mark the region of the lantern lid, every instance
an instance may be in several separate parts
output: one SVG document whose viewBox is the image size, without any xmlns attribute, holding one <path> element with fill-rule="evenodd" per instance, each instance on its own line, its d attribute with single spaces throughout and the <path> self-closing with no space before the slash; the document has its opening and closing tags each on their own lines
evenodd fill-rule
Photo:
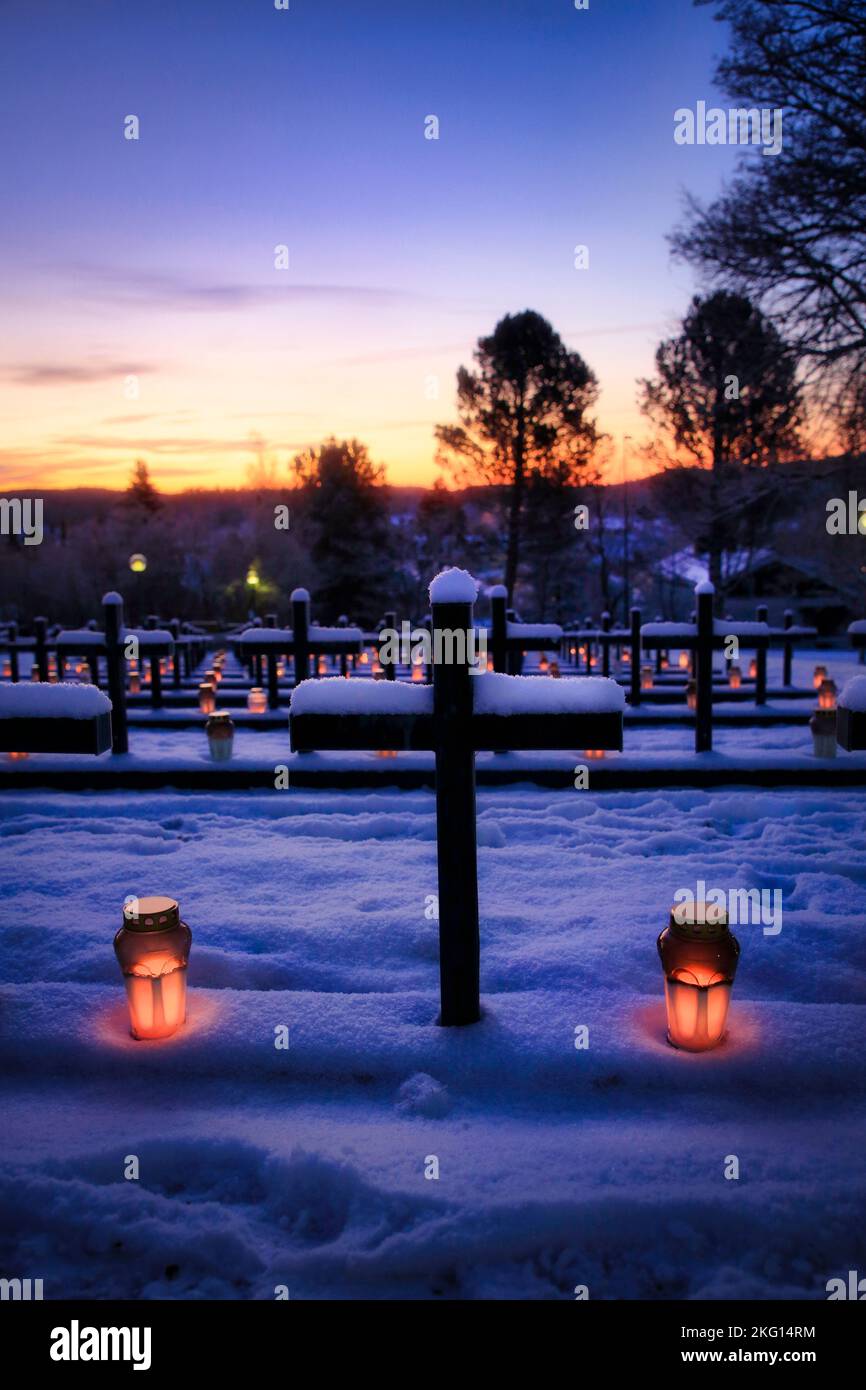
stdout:
<svg viewBox="0 0 866 1390">
<path fill-rule="evenodd" d="M 169 930 L 180 925 L 179 905 L 177 901 L 165 896 L 150 896 L 131 899 L 123 905 L 123 917 L 124 925 L 131 930 L 147 932 Z"/>
<path fill-rule="evenodd" d="M 670 915 L 670 927 L 678 935 L 693 941 L 702 940 L 710 941 L 719 939 L 728 933 L 728 916 L 726 908 L 715 903 L 699 902 L 676 903 L 672 908 Z"/>
</svg>

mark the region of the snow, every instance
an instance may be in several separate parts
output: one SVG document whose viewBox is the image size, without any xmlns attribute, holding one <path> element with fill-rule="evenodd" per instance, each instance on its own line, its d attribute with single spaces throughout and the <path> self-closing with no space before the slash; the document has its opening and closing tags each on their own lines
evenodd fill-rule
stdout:
<svg viewBox="0 0 866 1390">
<path fill-rule="evenodd" d="M 437 1028 L 437 924 L 425 912 L 436 885 L 434 800 L 429 792 L 76 795 L 6 792 L 0 802 L 0 844 L 7 926 L 0 937 L 4 985 L 0 1056 L 5 1076 L 0 1264 L 20 1277 L 43 1277 L 46 1298 L 273 1298 L 275 1284 L 288 1284 L 292 1298 L 572 1299 L 575 1284 L 588 1284 L 590 1298 L 824 1298 L 826 1279 L 862 1267 L 862 1156 L 866 1133 L 866 1081 L 861 1054 L 866 977 L 861 908 L 866 811 L 861 791 L 578 793 L 569 781 L 561 792 L 511 788 L 478 793 L 483 1022 L 465 1030 Z M 655 946 L 676 889 L 711 884 L 781 888 L 784 929 L 776 938 L 739 926 L 742 950 L 725 1045 L 701 1057 L 677 1052 L 665 1044 L 661 976 Z M 189 1023 L 173 1040 L 149 1045 L 129 1038 L 120 975 L 110 946 L 126 895 L 173 893 L 192 929 Z M 725 1155 L 740 1156 L 741 1181 L 723 1180 Z M 123 1180 L 124 1155 L 140 1157 L 140 1181 Z M 440 1180 L 424 1180 L 427 1156 L 438 1156 Z M 289 1027 L 289 1050 L 273 1047 L 279 1026 Z M 586 1051 L 573 1045 L 581 1024 L 590 1030 Z"/>
<path fill-rule="evenodd" d="M 640 630 L 642 637 L 648 637 L 669 638 L 674 646 L 677 640 L 689 642 L 697 636 L 697 625 L 660 621 L 642 625 Z"/>
<path fill-rule="evenodd" d="M 173 635 L 170 630 L 158 629 L 134 629 L 126 628 L 123 635 L 124 640 L 131 637 L 135 638 L 140 648 L 145 648 L 153 646 L 173 646 Z"/>
<path fill-rule="evenodd" d="M 465 570 L 451 566 L 442 571 L 431 581 L 428 592 L 431 603 L 474 603 L 478 588 L 477 581 Z"/>
<path fill-rule="evenodd" d="M 361 629 L 353 626 L 337 627 L 331 627 L 313 624 L 309 625 L 309 644 L 314 645 L 316 641 L 353 641 L 362 643 L 364 634 Z"/>
<path fill-rule="evenodd" d="M 625 690 L 614 680 L 603 677 L 568 677 L 557 680 L 486 672 L 474 678 L 474 711 L 478 713 L 507 715 L 513 713 L 597 713 L 622 711 L 625 707 Z"/>
<path fill-rule="evenodd" d="M 704 580 L 697 584 L 694 591 L 696 596 L 709 594 L 712 595 L 715 593 L 715 586 L 708 580 Z"/>
<path fill-rule="evenodd" d="M 290 597 L 291 602 L 299 602 L 310 603 L 310 595 L 307 589 L 300 587 L 292 590 Z"/>
<path fill-rule="evenodd" d="M 81 648 L 90 647 L 104 647 L 105 638 L 103 632 L 89 629 L 70 629 L 58 631 L 56 638 L 56 643 L 70 647 L 77 646 Z"/>
<path fill-rule="evenodd" d="M 110 711 L 112 707 L 111 702 L 106 695 L 93 685 L 61 682 L 56 684 L 22 682 L 0 686 L 0 718 L 56 718 L 89 719 Z"/>
<path fill-rule="evenodd" d="M 730 618 L 726 619 L 716 620 L 714 625 L 715 635 L 725 637 L 733 635 L 742 638 L 758 636 L 765 637 L 770 636 L 770 628 L 766 622 L 742 621 Z"/>
<path fill-rule="evenodd" d="M 102 606 L 122 606 L 123 602 L 122 596 L 115 591 L 108 591 L 102 598 Z"/>
<path fill-rule="evenodd" d="M 256 644 L 272 645 L 279 647 L 291 644 L 294 639 L 293 631 L 289 629 L 253 627 L 244 630 L 237 639 L 242 644 L 252 642 Z"/>
<path fill-rule="evenodd" d="M 866 673 L 852 677 L 844 686 L 837 699 L 838 706 L 857 712 L 866 712 Z"/>
<path fill-rule="evenodd" d="M 563 638 L 563 628 L 557 624 L 532 624 L 509 621 L 507 625 L 507 636 L 513 638 L 523 638 L 529 640 L 541 640 L 550 639 L 551 643 L 557 643 Z"/>
<path fill-rule="evenodd" d="M 495 584 L 489 590 L 489 597 L 492 599 L 507 599 L 507 589 L 505 585 L 501 584 Z"/>
<path fill-rule="evenodd" d="M 291 711 L 296 714 L 311 713 L 393 714 L 397 713 L 418 714 L 432 713 L 433 695 L 432 687 L 388 680 L 366 681 L 347 679 L 336 676 L 302 681 L 291 695 Z"/>
<path fill-rule="evenodd" d="M 847 630 L 849 634 L 855 634 L 866 633 L 866 620 L 856 620 L 850 624 Z"/>
</svg>

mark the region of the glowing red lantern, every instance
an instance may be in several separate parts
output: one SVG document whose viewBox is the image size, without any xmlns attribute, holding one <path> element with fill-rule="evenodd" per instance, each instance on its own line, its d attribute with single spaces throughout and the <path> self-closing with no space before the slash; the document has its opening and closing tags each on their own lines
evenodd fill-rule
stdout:
<svg viewBox="0 0 866 1390">
<path fill-rule="evenodd" d="M 837 699 L 837 689 L 835 681 L 831 678 L 824 678 L 821 683 L 818 694 L 818 708 L 821 710 L 835 710 Z"/>
<path fill-rule="evenodd" d="M 132 1036 L 140 1040 L 170 1037 L 184 1022 L 186 1017 L 187 970 L 192 931 L 180 918 L 178 902 L 168 897 L 155 896 L 129 900 L 124 906 L 122 926 L 115 937 L 114 946 L 126 987 Z"/>
<path fill-rule="evenodd" d="M 254 713 L 265 713 L 267 710 L 267 697 L 263 688 L 257 687 L 253 687 L 248 691 L 247 702 L 247 707 L 249 712 Z"/>
<path fill-rule="evenodd" d="M 731 992 L 740 950 L 737 940 L 729 931 L 725 908 L 702 902 L 679 904 L 672 909 L 669 924 L 659 936 L 657 946 L 665 976 L 668 1040 L 673 1046 L 690 1051 L 705 1051 L 717 1046 L 724 1038 Z"/>
</svg>

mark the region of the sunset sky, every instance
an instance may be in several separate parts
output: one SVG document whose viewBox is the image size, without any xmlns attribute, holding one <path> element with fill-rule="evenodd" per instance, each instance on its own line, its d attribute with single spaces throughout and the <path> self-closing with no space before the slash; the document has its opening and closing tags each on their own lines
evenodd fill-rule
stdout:
<svg viewBox="0 0 866 1390">
<path fill-rule="evenodd" d="M 688 269 L 670 264 L 665 235 L 678 218 L 682 190 L 711 195 L 734 166 L 730 149 L 674 145 L 674 109 L 720 99 L 710 80 L 726 32 L 690 0 L 591 0 L 589 11 L 576 11 L 572 0 L 292 0 L 288 12 L 262 0 L 8 0 L 0 6 L 0 151 L 5 205 L 0 226 L 0 283 L 4 329 L 0 346 L 0 487 L 125 486 L 133 460 L 143 457 L 160 489 L 243 484 L 258 450 L 284 465 L 296 450 L 331 433 L 365 440 L 394 483 L 431 484 L 437 476 L 432 425 L 454 418 L 454 371 L 504 312 L 535 308 L 587 359 L 602 383 L 599 424 L 616 438 L 645 431 L 635 405 L 635 379 L 651 371 L 654 346 L 675 324 L 695 287 Z M 590 270 L 573 269 L 577 243 L 590 247 Z M 274 269 L 276 245 L 289 246 L 289 270 Z M 140 140 L 124 139 L 124 118 L 140 119 Z M 423 138 L 428 115 L 440 119 L 439 141 Z"/>
</svg>

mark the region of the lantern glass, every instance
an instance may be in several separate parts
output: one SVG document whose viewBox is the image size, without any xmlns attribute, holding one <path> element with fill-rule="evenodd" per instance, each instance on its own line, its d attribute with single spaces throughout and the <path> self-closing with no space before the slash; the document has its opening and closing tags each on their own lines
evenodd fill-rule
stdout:
<svg viewBox="0 0 866 1390">
<path fill-rule="evenodd" d="M 827 668 L 823 665 L 816 665 L 813 674 L 813 686 L 816 690 L 820 689 L 822 682 L 827 676 Z"/>
<path fill-rule="evenodd" d="M 140 1040 L 170 1037 L 184 1022 L 186 1017 L 187 971 L 192 932 L 180 918 L 178 903 L 173 899 L 157 896 L 134 899 L 124 906 L 124 923 L 115 938 L 114 945 L 126 987 L 132 1036 Z"/>
<path fill-rule="evenodd" d="M 680 670 L 687 670 L 689 666 L 689 654 L 685 651 L 680 651 L 678 658 L 678 665 Z"/>
<path fill-rule="evenodd" d="M 213 761 L 218 762 L 231 760 L 235 726 L 228 711 L 212 713 L 207 720 L 206 727 L 210 754 Z"/>
<path fill-rule="evenodd" d="M 687 708 L 694 712 L 697 708 L 697 685 L 695 680 L 689 680 L 686 687 Z"/>
<path fill-rule="evenodd" d="M 729 676 L 729 684 L 731 689 L 740 689 L 742 682 L 741 668 L 735 664 L 730 667 Z"/>
<path fill-rule="evenodd" d="M 651 665 L 643 665 L 641 668 L 640 686 L 642 690 L 651 690 L 653 685 L 653 669 Z"/>
<path fill-rule="evenodd" d="M 657 946 L 665 977 L 668 1040 L 673 1046 L 690 1051 L 706 1051 L 718 1045 L 724 1039 L 732 987 L 739 954 L 739 944 L 729 931 L 726 911 L 712 904 L 698 903 L 690 905 L 680 904 L 672 910 L 669 924 L 659 936 Z"/>
<path fill-rule="evenodd" d="M 835 710 L 837 698 L 837 688 L 834 680 L 830 678 L 824 678 L 821 683 L 818 694 L 818 707 L 822 710 Z"/>
<path fill-rule="evenodd" d="M 247 700 L 247 707 L 249 712 L 254 713 L 264 713 L 267 709 L 267 697 L 263 688 L 257 687 L 252 687 L 248 693 Z"/>
<path fill-rule="evenodd" d="M 140 675 L 139 675 L 138 671 L 130 671 L 128 681 L 129 694 L 139 694 L 141 687 Z"/>
<path fill-rule="evenodd" d="M 756 679 L 758 671 L 757 660 L 755 657 L 750 660 L 749 671 L 749 675 L 750 679 Z"/>
<path fill-rule="evenodd" d="M 412 681 L 416 683 L 424 682 L 424 674 L 422 666 L 419 664 L 412 665 Z"/>
<path fill-rule="evenodd" d="M 201 712 L 208 715 L 212 714 L 215 709 L 215 690 L 213 684 L 209 682 L 204 682 L 199 685 L 199 707 Z"/>
</svg>

